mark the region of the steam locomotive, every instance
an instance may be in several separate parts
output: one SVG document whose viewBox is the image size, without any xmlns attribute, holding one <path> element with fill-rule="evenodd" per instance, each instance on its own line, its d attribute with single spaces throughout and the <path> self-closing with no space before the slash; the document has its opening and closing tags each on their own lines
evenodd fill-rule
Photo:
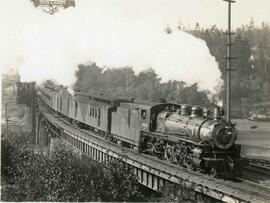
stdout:
<svg viewBox="0 0 270 203">
<path fill-rule="evenodd" d="M 172 103 L 166 103 L 134 102 L 133 100 L 116 98 L 98 90 L 92 90 L 87 93 L 78 91 L 73 95 L 69 94 L 65 88 L 44 86 L 38 88 L 38 95 L 46 105 L 60 116 L 63 117 L 75 126 L 97 132 L 102 137 L 117 143 L 123 147 L 127 147 L 152 156 L 195 170 L 203 171 L 209 174 L 213 177 L 220 176 L 228 178 L 235 178 L 239 173 L 239 169 L 241 165 L 246 164 L 246 160 L 240 157 L 240 146 L 235 144 L 237 136 L 237 132 L 234 125 L 225 121 L 222 117 L 224 113 L 221 108 L 215 108 L 213 112 L 199 106 L 192 106 L 185 104 L 181 105 Z"/>
</svg>

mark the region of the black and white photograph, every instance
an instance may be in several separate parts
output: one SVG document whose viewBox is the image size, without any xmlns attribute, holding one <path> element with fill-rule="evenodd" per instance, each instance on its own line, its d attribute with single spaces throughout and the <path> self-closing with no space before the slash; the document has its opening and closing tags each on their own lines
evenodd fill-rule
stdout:
<svg viewBox="0 0 270 203">
<path fill-rule="evenodd" d="M 0 56 L 1 80 L 1 163 L 0 202 L 192 202 L 265 203 L 270 202 L 270 0 L 39 0 L 0 0 Z"/>
</svg>

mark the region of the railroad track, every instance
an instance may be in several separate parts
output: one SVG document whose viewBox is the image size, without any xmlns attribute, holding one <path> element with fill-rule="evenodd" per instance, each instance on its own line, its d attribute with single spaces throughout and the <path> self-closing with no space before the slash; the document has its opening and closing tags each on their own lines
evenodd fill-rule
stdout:
<svg viewBox="0 0 270 203">
<path fill-rule="evenodd" d="M 266 175 L 270 177 L 270 166 L 266 165 L 264 165 L 253 163 L 251 162 L 249 165 L 249 166 L 242 167 L 246 170 L 252 171 L 254 172 L 258 172 L 256 173 L 261 174 Z"/>
<path fill-rule="evenodd" d="M 86 130 L 75 128 L 68 122 L 63 118 L 59 118 L 55 113 L 51 113 L 47 108 L 42 107 L 41 111 L 45 117 L 55 124 L 62 127 L 62 128 L 80 135 L 82 139 L 89 139 L 99 145 L 108 147 L 108 150 L 113 151 L 118 154 L 124 151 L 127 156 L 131 159 L 146 165 L 150 166 L 148 170 L 152 170 L 155 168 L 159 168 L 164 171 L 172 177 L 177 177 L 179 178 L 184 176 L 192 181 L 200 182 L 200 184 L 204 187 L 211 189 L 211 191 L 219 191 L 219 194 L 224 194 L 228 196 L 226 197 L 231 197 L 238 202 L 244 201 L 249 202 L 270 202 L 270 187 L 265 186 L 242 178 L 240 178 L 236 181 L 219 179 L 212 178 L 208 175 L 189 170 L 180 166 L 174 165 L 168 162 L 162 160 L 158 160 L 157 158 L 142 154 L 129 149 L 124 149 L 116 145 L 118 144 L 111 143 L 110 144 L 108 140 L 102 139 L 94 132 L 90 132 Z"/>
<path fill-rule="evenodd" d="M 270 191 L 270 168 L 269 161 L 261 160 L 252 160 L 254 159 L 250 160 L 250 164 L 247 166 L 242 167 L 242 172 L 241 177 L 238 177 L 238 179 L 242 181 L 246 181 L 248 183 L 253 183 L 255 187 L 259 185 L 262 186 Z"/>
<path fill-rule="evenodd" d="M 237 178 L 237 179 L 239 182 L 239 187 L 241 187 L 241 189 L 250 190 L 251 194 L 255 195 L 256 196 L 263 196 L 270 201 L 270 187 L 251 181 L 241 178 Z M 237 183 L 234 185 L 237 186 Z"/>
<path fill-rule="evenodd" d="M 250 162 L 251 164 L 257 167 L 266 168 L 264 169 L 270 170 L 270 160 L 258 159 L 251 159 Z"/>
</svg>

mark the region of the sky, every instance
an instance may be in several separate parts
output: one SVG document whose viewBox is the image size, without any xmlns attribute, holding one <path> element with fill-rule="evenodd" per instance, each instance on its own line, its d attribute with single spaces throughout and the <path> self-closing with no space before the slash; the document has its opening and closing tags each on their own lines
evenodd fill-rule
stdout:
<svg viewBox="0 0 270 203">
<path fill-rule="evenodd" d="M 35 8 L 30 0 L 0 0 L 0 64 L 2 72 L 11 69 L 18 69 L 23 81 L 34 81 L 41 82 L 46 79 L 53 79 L 64 85 L 72 85 L 75 80 L 75 72 L 78 64 L 87 64 L 91 61 L 102 67 L 110 67 L 114 68 L 128 66 L 132 66 L 136 73 L 152 67 L 164 82 L 172 79 L 185 81 L 189 84 L 198 82 L 200 88 L 213 91 L 220 82 L 220 75 L 215 58 L 211 56 L 205 42 L 190 35 L 176 29 L 180 21 L 186 26 L 194 27 L 195 23 L 199 22 L 202 27 L 208 27 L 215 24 L 219 27 L 225 29 L 227 25 L 227 3 L 221 0 L 95 0 L 76 0 L 76 6 L 61 11 L 53 15 L 48 14 L 39 9 Z M 259 24 L 263 21 L 269 22 L 270 0 L 237 0 L 232 9 L 232 16 L 233 28 L 248 23 L 252 17 Z M 169 36 L 164 30 L 169 24 L 173 31 Z"/>
</svg>

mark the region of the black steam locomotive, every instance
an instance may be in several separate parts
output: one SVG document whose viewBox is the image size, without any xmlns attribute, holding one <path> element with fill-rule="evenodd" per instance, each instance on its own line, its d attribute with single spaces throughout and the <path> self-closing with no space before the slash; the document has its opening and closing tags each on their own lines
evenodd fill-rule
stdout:
<svg viewBox="0 0 270 203">
<path fill-rule="evenodd" d="M 224 113 L 220 108 L 215 108 L 211 116 L 210 111 L 199 106 L 182 105 L 170 103 L 137 103 L 130 100 L 115 98 L 97 90 L 91 90 L 89 93 L 77 92 L 72 96 L 64 87 L 40 87 L 38 94 L 48 107 L 62 116 L 76 126 L 98 132 L 101 136 L 121 145 L 123 147 L 131 148 L 142 153 L 146 153 L 164 160 L 196 170 L 205 171 L 214 177 L 218 175 L 232 178 L 238 175 L 240 165 L 246 161 L 240 157 L 240 146 L 235 144 L 237 133 L 234 125 L 225 121 L 222 117 Z"/>
</svg>

